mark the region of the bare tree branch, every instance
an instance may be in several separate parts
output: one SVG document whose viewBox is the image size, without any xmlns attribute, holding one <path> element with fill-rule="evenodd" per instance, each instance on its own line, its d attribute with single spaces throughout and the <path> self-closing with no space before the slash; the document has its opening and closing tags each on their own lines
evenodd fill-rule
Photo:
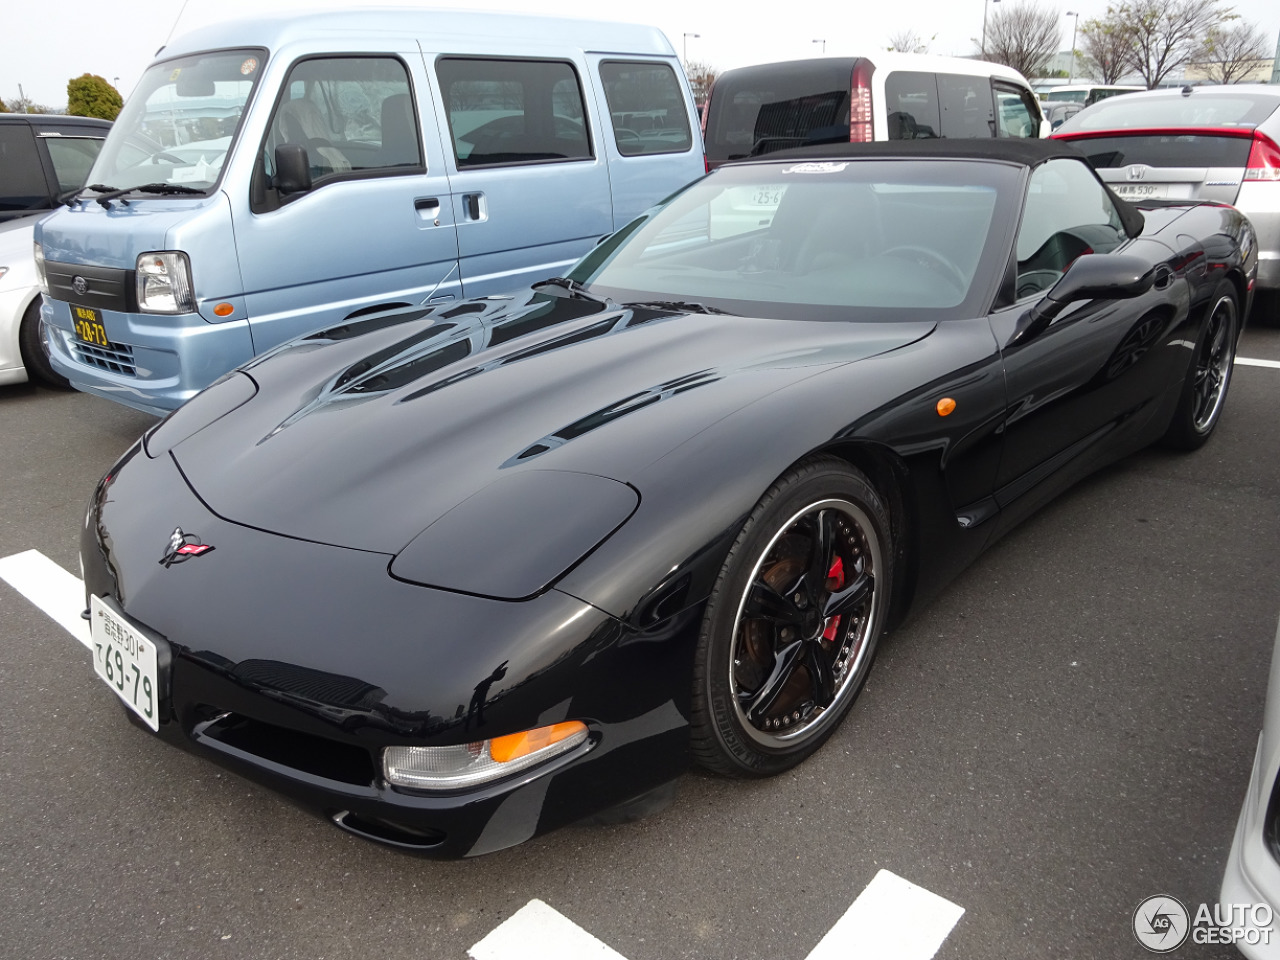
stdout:
<svg viewBox="0 0 1280 960">
<path fill-rule="evenodd" d="M 1106 85 L 1115 85 L 1129 69 L 1133 44 L 1132 28 L 1112 10 L 1105 19 L 1091 19 L 1083 24 L 1080 30 L 1084 64 L 1087 73 Z"/>
<path fill-rule="evenodd" d="M 1242 21 L 1229 27 L 1211 27 L 1202 45 L 1193 58 L 1193 63 L 1204 71 L 1208 80 L 1216 84 L 1231 84 L 1243 82 L 1254 69 L 1258 61 L 1269 59 L 1269 40 L 1256 24 Z"/>
<path fill-rule="evenodd" d="M 1012 67 L 1026 77 L 1040 75 L 1057 51 L 1061 36 L 1060 19 L 1056 10 L 1043 9 L 1033 2 L 1009 4 L 1007 9 L 1002 5 L 993 16 L 987 29 L 985 59 Z"/>
<path fill-rule="evenodd" d="M 695 103 L 699 105 L 705 102 L 711 87 L 719 73 L 718 69 L 708 63 L 694 60 L 688 62 L 685 66 L 685 71 L 694 95 Z"/>
<path fill-rule="evenodd" d="M 1219 0 L 1133 0 L 1108 11 L 1109 17 L 1113 12 L 1132 29 L 1133 43 L 1130 64 L 1142 77 L 1149 89 L 1154 89 L 1163 80 L 1190 62 L 1211 30 L 1218 29 L 1226 22 L 1237 18 L 1229 8 L 1224 8 Z"/>
<path fill-rule="evenodd" d="M 932 41 L 936 38 L 936 34 L 926 40 L 913 29 L 904 29 L 891 34 L 888 39 L 888 51 L 893 52 L 927 54 Z"/>
</svg>

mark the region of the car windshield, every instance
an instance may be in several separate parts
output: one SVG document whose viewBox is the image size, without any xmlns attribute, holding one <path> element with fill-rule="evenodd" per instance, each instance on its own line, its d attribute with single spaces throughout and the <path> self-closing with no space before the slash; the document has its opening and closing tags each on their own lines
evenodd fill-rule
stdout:
<svg viewBox="0 0 1280 960">
<path fill-rule="evenodd" d="M 240 120 L 265 63 L 265 51 L 250 49 L 212 52 L 156 63 L 147 70 L 116 121 L 87 182 L 119 190 L 160 183 L 205 192 L 216 184 Z"/>
<path fill-rule="evenodd" d="M 1002 163 L 933 159 L 766 163 L 724 166 L 623 230 L 582 260 L 569 275 L 592 293 L 621 302 L 675 301 L 700 304 L 736 314 L 794 319 L 940 319 L 971 314 L 990 285 L 974 281 L 991 275 L 1007 253 L 1004 224 L 1019 180 L 1017 168 Z"/>
</svg>

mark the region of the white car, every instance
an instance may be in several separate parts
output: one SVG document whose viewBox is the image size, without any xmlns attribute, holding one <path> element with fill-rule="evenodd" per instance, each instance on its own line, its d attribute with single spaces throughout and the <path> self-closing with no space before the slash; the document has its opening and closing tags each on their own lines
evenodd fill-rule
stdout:
<svg viewBox="0 0 1280 960">
<path fill-rule="evenodd" d="M 64 388 L 68 383 L 52 369 L 40 340 L 40 295 L 33 254 L 33 229 L 40 217 L 55 208 L 68 193 L 82 187 L 111 124 L 95 118 L 14 114 L 0 114 L 0 385 L 20 383 L 33 379 Z"/>
</svg>

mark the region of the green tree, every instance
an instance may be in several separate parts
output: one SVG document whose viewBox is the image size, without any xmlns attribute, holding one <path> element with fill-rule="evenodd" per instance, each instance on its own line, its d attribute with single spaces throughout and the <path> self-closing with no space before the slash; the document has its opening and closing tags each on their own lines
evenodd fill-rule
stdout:
<svg viewBox="0 0 1280 960">
<path fill-rule="evenodd" d="M 11 112 L 5 104 L 3 100 L 0 100 L 0 113 L 6 113 Z"/>
<path fill-rule="evenodd" d="M 1081 41 L 1080 45 L 1085 73 L 1107 85 L 1117 84 L 1130 67 L 1134 49 L 1133 26 L 1113 9 L 1109 9 L 1106 18 L 1094 18 L 1087 21 L 1080 28 Z"/>
<path fill-rule="evenodd" d="M 123 107 L 123 99 L 118 91 L 102 77 L 86 73 L 69 81 L 67 86 L 68 102 L 68 115 L 94 117 L 114 121 Z"/>
</svg>

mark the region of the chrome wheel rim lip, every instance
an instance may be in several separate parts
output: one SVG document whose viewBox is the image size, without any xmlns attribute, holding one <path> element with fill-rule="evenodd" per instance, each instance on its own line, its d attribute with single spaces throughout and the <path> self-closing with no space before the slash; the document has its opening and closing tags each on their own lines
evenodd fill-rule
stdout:
<svg viewBox="0 0 1280 960">
<path fill-rule="evenodd" d="M 741 727 L 753 741 L 765 747 L 792 748 L 820 733 L 856 691 L 871 651 L 870 641 L 878 630 L 884 604 L 884 592 L 880 586 L 883 564 L 880 540 L 868 514 L 856 504 L 840 498 L 829 498 L 808 505 L 795 513 L 777 530 L 757 557 L 738 603 L 732 629 L 730 651 L 726 666 L 732 707 Z M 741 629 L 749 593 L 778 542 L 807 515 L 825 509 L 839 510 L 855 528 L 856 538 L 865 546 L 871 572 L 876 579 L 864 613 L 855 629 L 848 632 L 840 651 L 853 650 L 839 678 L 832 702 L 826 708 L 818 707 L 804 723 L 773 734 L 760 729 L 745 715 L 738 698 L 739 687 L 735 675 L 735 666 L 742 642 Z"/>
<path fill-rule="evenodd" d="M 1205 343 L 1196 362 L 1195 376 L 1198 381 L 1201 376 L 1214 376 L 1217 381 L 1210 396 L 1204 401 L 1196 398 L 1198 410 L 1193 420 L 1193 427 L 1199 433 L 1206 433 L 1215 422 L 1224 402 L 1233 366 L 1235 327 L 1235 313 L 1233 301 L 1225 295 L 1216 302 L 1212 310 Z M 1214 346 L 1218 330 L 1224 331 L 1221 348 L 1215 351 Z"/>
</svg>

